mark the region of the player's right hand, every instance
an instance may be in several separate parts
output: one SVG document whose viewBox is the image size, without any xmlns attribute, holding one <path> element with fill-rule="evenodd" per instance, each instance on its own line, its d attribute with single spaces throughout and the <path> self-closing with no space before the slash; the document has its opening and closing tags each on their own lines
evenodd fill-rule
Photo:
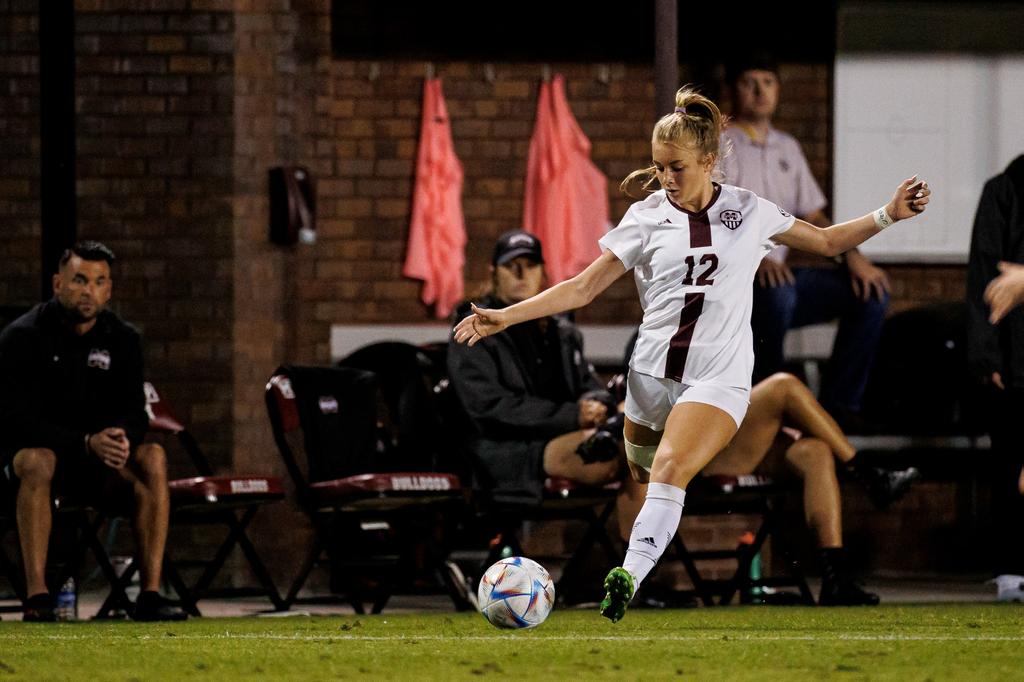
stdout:
<svg viewBox="0 0 1024 682">
<path fill-rule="evenodd" d="M 127 462 L 130 452 L 130 444 L 124 429 L 112 427 L 91 435 L 88 442 L 90 451 L 94 454 L 105 464 L 115 469 L 122 469 Z"/>
<path fill-rule="evenodd" d="M 758 267 L 756 275 L 759 285 L 765 288 L 772 288 L 788 284 L 790 285 L 795 284 L 795 278 L 791 270 L 785 263 L 781 263 L 768 258 L 763 258 Z"/>
<path fill-rule="evenodd" d="M 483 338 L 499 333 L 508 327 L 507 314 L 503 309 L 487 309 L 471 304 L 473 313 L 459 322 L 454 329 L 453 339 L 459 343 L 467 343 L 471 347 Z"/>
</svg>

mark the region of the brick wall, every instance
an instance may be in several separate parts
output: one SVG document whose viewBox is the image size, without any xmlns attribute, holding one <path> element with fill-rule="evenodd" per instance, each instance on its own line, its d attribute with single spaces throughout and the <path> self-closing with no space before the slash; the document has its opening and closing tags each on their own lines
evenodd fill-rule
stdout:
<svg viewBox="0 0 1024 682">
<path fill-rule="evenodd" d="M 229 466 L 232 431 L 232 259 L 233 41 L 233 18 L 229 3 L 165 0 L 137 4 L 112 0 L 81 0 L 76 3 L 77 188 L 79 199 L 79 236 L 107 242 L 122 259 L 115 269 L 115 308 L 144 332 L 148 372 L 206 445 L 219 466 Z"/>
<path fill-rule="evenodd" d="M 0 241 L 0 305 L 26 304 L 37 299 L 39 290 L 40 218 L 39 194 L 40 152 L 39 125 L 39 59 L 37 3 L 33 0 L 3 0 L 0 4 L 0 141 L 0 222 L 3 226 Z"/>
</svg>

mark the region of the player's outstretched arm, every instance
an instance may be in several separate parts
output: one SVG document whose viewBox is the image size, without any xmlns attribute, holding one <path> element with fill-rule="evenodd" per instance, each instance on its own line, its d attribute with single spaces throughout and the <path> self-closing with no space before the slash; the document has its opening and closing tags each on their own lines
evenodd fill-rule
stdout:
<svg viewBox="0 0 1024 682">
<path fill-rule="evenodd" d="M 838 255 L 852 249 L 897 221 L 911 218 L 924 211 L 930 199 L 931 191 L 925 181 L 917 179 L 916 175 L 901 182 L 892 198 L 885 206 L 859 218 L 825 228 L 818 228 L 798 218 L 790 229 L 773 237 L 774 241 L 796 249 L 829 257 Z"/>
<path fill-rule="evenodd" d="M 481 339 L 498 333 L 514 324 L 555 314 L 582 307 L 590 302 L 626 271 L 621 261 L 610 251 L 606 250 L 581 273 L 521 302 L 503 309 L 485 309 L 472 305 L 473 313 L 459 322 L 454 329 L 453 340 L 472 346 Z"/>
</svg>

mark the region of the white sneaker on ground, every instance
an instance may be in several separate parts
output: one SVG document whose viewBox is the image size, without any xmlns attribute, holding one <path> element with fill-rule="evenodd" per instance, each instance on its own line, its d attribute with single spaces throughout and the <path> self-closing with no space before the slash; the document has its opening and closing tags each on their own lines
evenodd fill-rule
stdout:
<svg viewBox="0 0 1024 682">
<path fill-rule="evenodd" d="M 1008 574 L 1003 574 L 989 581 L 997 585 L 997 600 L 1001 602 L 1024 602 L 1024 576 Z"/>
</svg>

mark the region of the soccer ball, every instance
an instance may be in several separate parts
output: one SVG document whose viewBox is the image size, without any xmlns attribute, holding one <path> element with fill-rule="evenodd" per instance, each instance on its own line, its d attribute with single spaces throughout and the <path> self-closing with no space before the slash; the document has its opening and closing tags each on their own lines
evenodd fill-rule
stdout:
<svg viewBox="0 0 1024 682">
<path fill-rule="evenodd" d="M 483 574 L 478 589 L 478 603 L 480 611 L 491 624 L 499 628 L 508 629 L 532 628 L 542 623 L 550 613 L 555 601 L 555 591 L 553 583 L 546 569 L 535 561 L 524 557 L 509 557 L 496 562 Z"/>
</svg>

